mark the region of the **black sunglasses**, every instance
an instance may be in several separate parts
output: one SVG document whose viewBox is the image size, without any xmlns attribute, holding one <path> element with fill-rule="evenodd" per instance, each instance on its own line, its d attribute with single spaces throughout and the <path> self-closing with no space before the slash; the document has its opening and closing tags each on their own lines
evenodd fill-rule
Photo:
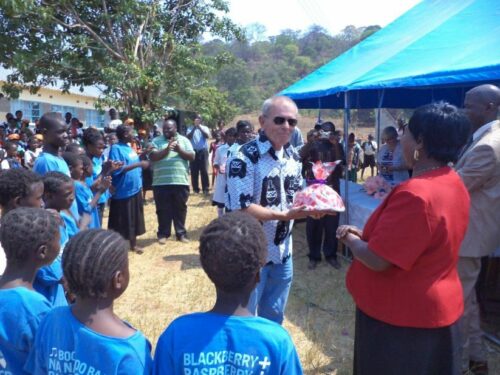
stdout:
<svg viewBox="0 0 500 375">
<path fill-rule="evenodd" d="M 298 120 L 297 119 L 289 118 L 288 119 L 280 116 L 277 116 L 273 118 L 273 122 L 277 125 L 283 125 L 286 121 L 291 126 L 296 126 L 298 122 Z"/>
</svg>

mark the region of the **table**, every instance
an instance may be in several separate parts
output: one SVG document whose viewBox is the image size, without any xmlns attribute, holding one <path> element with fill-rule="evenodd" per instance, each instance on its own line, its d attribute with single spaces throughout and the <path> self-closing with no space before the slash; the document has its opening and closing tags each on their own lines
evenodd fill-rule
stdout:
<svg viewBox="0 0 500 375">
<path fill-rule="evenodd" d="M 364 192 L 362 185 L 357 184 L 350 181 L 348 183 L 348 201 L 345 200 L 345 180 L 341 179 L 340 184 L 341 195 L 346 205 L 346 210 L 349 209 L 349 224 L 356 226 L 361 229 L 362 229 L 372 213 L 382 201 L 382 200 L 371 197 Z M 346 214 L 341 212 L 340 219 L 340 224 L 346 224 Z"/>
</svg>

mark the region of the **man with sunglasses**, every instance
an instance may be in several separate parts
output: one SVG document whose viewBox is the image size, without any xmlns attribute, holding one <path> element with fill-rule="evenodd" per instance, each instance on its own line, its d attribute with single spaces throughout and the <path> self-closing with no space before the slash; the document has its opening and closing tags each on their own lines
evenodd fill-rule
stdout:
<svg viewBox="0 0 500 375">
<path fill-rule="evenodd" d="M 258 138 L 243 145 L 237 154 L 230 158 L 227 164 L 227 186 L 226 205 L 228 210 L 243 210 L 252 215 L 262 222 L 268 243 L 268 253 L 266 262 L 260 273 L 260 281 L 248 301 L 249 310 L 263 317 L 282 324 L 284 313 L 293 275 L 292 246 L 291 232 L 294 219 L 306 218 L 308 214 L 299 208 L 291 208 L 295 194 L 302 187 L 301 164 L 297 152 L 289 143 L 297 122 L 298 109 L 295 103 L 288 97 L 278 96 L 269 99 L 264 102 L 259 120 L 261 130 Z"/>
</svg>

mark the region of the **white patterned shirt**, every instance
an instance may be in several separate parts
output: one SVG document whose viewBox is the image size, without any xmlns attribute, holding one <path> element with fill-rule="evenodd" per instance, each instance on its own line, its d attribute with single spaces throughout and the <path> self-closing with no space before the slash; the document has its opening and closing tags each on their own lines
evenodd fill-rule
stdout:
<svg viewBox="0 0 500 375">
<path fill-rule="evenodd" d="M 270 142 L 265 135 L 261 134 L 258 138 L 241 146 L 240 150 L 228 160 L 226 171 L 227 181 L 226 208 L 231 211 L 248 208 L 253 203 L 277 211 L 285 211 L 291 208 L 295 194 L 302 186 L 301 164 L 299 156 L 295 149 L 289 144 L 284 146 L 282 158 L 278 158 Z M 292 252 L 292 241 L 291 232 L 294 221 L 285 221 L 271 220 L 263 222 L 263 227 L 268 243 L 268 257 L 267 261 L 276 264 L 280 264 L 288 260 Z"/>
</svg>

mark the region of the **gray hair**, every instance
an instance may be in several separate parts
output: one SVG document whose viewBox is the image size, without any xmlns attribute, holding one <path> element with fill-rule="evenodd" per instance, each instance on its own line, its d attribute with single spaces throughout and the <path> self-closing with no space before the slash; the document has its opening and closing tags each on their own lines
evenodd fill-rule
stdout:
<svg viewBox="0 0 500 375">
<path fill-rule="evenodd" d="M 273 96 L 273 97 L 266 99 L 263 104 L 261 112 L 263 116 L 267 116 L 269 113 L 273 105 L 277 102 L 283 102 L 291 104 L 296 108 L 298 109 L 298 108 L 295 102 L 290 98 L 286 96 Z"/>
<path fill-rule="evenodd" d="M 387 126 L 389 127 L 384 128 L 382 132 L 382 134 L 386 137 L 392 138 L 396 138 L 397 140 L 398 134 L 398 133 L 395 127 L 391 126 Z"/>
</svg>

